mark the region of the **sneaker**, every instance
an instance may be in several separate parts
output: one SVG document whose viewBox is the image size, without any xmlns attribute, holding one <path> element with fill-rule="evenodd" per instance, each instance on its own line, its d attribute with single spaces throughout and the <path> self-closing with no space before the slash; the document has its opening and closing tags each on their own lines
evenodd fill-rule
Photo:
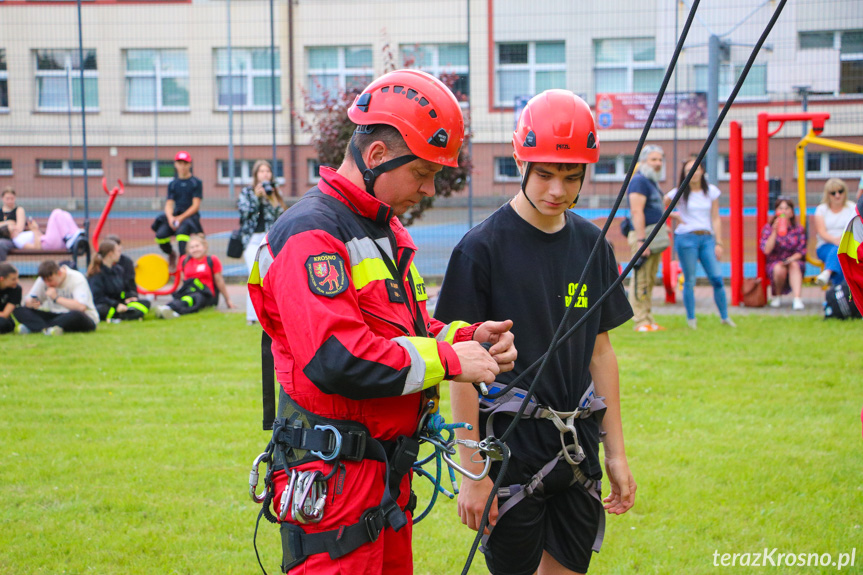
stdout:
<svg viewBox="0 0 863 575">
<path fill-rule="evenodd" d="M 830 279 L 832 274 L 830 270 L 825 270 L 816 276 L 815 282 L 818 286 L 822 286 L 822 287 L 826 286 L 830 283 Z"/>
<path fill-rule="evenodd" d="M 114 324 L 118 324 L 122 322 L 122 320 L 118 318 L 110 318 L 112 319 L 108 320 L 108 323 Z"/>
<path fill-rule="evenodd" d="M 697 319 L 693 318 L 694 319 L 687 319 L 687 324 L 690 328 L 694 330 L 697 329 Z"/>
<path fill-rule="evenodd" d="M 652 331 L 663 331 L 666 329 L 665 328 L 655 323 L 654 323 L 652 324 L 651 325 Z"/>
<path fill-rule="evenodd" d="M 156 307 L 154 312 L 156 316 L 161 319 L 172 319 L 180 316 L 176 312 L 166 305 L 161 305 Z"/>
<path fill-rule="evenodd" d="M 32 333 L 30 329 L 25 326 L 27 325 L 21 324 L 17 324 L 15 328 L 15 333 L 19 335 L 25 335 L 30 334 Z"/>
<path fill-rule="evenodd" d="M 772 297 L 768 305 L 772 308 L 779 308 L 781 305 L 781 298 L 779 297 Z"/>
<path fill-rule="evenodd" d="M 721 320 L 721 324 L 730 327 L 735 328 L 737 327 L 735 322 L 729 317 Z"/>
<path fill-rule="evenodd" d="M 797 311 L 801 311 L 805 309 L 805 306 L 802 301 L 801 298 L 794 298 L 793 301 L 792 306 L 792 310 Z"/>
<path fill-rule="evenodd" d="M 636 332 L 650 332 L 655 331 L 653 328 L 652 324 L 646 324 L 640 326 L 636 328 L 635 329 Z"/>
<path fill-rule="evenodd" d="M 51 326 L 43 330 L 43 333 L 48 336 L 61 336 L 64 332 L 62 328 L 58 326 Z"/>
</svg>

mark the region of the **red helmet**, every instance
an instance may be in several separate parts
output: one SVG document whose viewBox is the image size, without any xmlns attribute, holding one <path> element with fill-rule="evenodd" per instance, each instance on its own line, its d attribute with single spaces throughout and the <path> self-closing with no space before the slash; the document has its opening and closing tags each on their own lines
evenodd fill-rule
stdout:
<svg viewBox="0 0 863 575">
<path fill-rule="evenodd" d="M 460 106 L 454 95 L 441 81 L 427 73 L 415 70 L 397 70 L 382 76 L 368 85 L 349 108 L 347 117 L 357 125 L 387 124 L 398 129 L 412 153 L 418 157 L 434 163 L 457 168 L 460 148 L 464 139 L 464 122 Z"/>
<path fill-rule="evenodd" d="M 543 92 L 530 100 L 521 113 L 512 141 L 516 157 L 525 162 L 560 163 L 596 163 L 599 158 L 599 146 L 594 118 L 587 103 L 570 91 L 559 89 L 551 89 Z"/>
</svg>

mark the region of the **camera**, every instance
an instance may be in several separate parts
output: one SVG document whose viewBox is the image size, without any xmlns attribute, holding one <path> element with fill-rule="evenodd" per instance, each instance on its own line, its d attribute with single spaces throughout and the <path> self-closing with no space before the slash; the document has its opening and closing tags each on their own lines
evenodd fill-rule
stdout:
<svg viewBox="0 0 863 575">
<path fill-rule="evenodd" d="M 647 260 L 648 256 L 643 255 L 639 257 L 639 258 L 632 266 L 633 271 L 634 270 L 639 270 L 644 264 Z"/>
<path fill-rule="evenodd" d="M 264 181 L 266 182 L 261 182 L 261 185 L 265 192 L 268 196 L 272 195 L 274 192 L 274 187 L 273 183 L 269 181 Z"/>
</svg>

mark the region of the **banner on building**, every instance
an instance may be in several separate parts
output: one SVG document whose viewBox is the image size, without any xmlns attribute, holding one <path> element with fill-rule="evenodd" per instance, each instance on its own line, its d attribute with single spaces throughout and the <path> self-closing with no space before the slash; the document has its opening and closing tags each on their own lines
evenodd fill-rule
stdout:
<svg viewBox="0 0 863 575">
<path fill-rule="evenodd" d="M 598 93 L 596 97 L 596 110 L 598 126 L 602 129 L 643 129 L 652 108 L 656 94 L 652 93 Z M 677 127 L 707 127 L 707 106 L 705 93 L 666 93 L 657 111 L 652 127 L 657 128 L 673 128 L 675 124 L 675 98 L 677 102 Z"/>
</svg>

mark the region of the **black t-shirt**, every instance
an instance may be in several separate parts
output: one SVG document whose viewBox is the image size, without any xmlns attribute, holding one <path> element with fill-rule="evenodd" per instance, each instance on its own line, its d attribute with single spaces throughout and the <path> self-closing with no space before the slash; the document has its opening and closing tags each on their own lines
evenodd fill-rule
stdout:
<svg viewBox="0 0 863 575">
<path fill-rule="evenodd" d="M 117 264 L 122 271 L 123 283 L 123 289 L 125 293 L 125 298 L 134 297 L 138 297 L 137 287 L 135 275 L 135 264 L 129 257 L 124 254 L 122 254 Z"/>
<path fill-rule="evenodd" d="M 584 289 L 576 286 L 600 231 L 594 224 L 571 212 L 566 212 L 566 226 L 556 233 L 548 234 L 537 229 L 518 216 L 507 203 L 466 235 L 455 248 L 449 263 L 436 308 L 435 317 L 445 322 L 460 320 L 471 322 L 512 319 L 518 357 L 514 370 L 498 376 L 499 383 L 508 383 L 544 354 L 568 306 L 574 307 L 567 320 L 569 327 L 580 319 L 619 275 L 611 246 L 605 240 L 586 276 Z M 597 334 L 608 331 L 626 322 L 633 314 L 622 287 L 618 288 L 552 358 L 536 391 L 535 398 L 540 403 L 561 411 L 574 410 L 591 382 L 589 367 Z M 549 420 L 522 420 L 508 441 L 513 454 L 530 465 L 540 467 L 552 459 L 561 448 L 560 434 Z M 598 454 L 599 429 L 595 418 L 575 422 L 587 458 L 581 468 L 593 478 L 601 475 Z M 499 437 L 512 420 L 510 416 L 500 415 L 495 418 L 495 435 Z M 518 386 L 527 389 L 534 378 L 530 373 Z M 485 435 L 485 421 L 481 419 L 481 434 Z"/>
<path fill-rule="evenodd" d="M 2 213 L 2 218 L 0 218 L 0 221 L 17 221 L 17 206 L 10 211 L 0 210 L 0 213 Z"/>
<path fill-rule="evenodd" d="M 192 206 L 193 198 L 202 198 L 202 181 L 194 176 L 187 179 L 174 178 L 168 186 L 168 190 L 167 199 L 175 201 L 174 216 L 180 215 Z"/>
<path fill-rule="evenodd" d="M 0 290 L 0 311 L 4 310 L 7 304 L 11 303 L 16 306 L 20 306 L 22 299 L 22 289 L 20 285 L 10 288 Z"/>
</svg>

